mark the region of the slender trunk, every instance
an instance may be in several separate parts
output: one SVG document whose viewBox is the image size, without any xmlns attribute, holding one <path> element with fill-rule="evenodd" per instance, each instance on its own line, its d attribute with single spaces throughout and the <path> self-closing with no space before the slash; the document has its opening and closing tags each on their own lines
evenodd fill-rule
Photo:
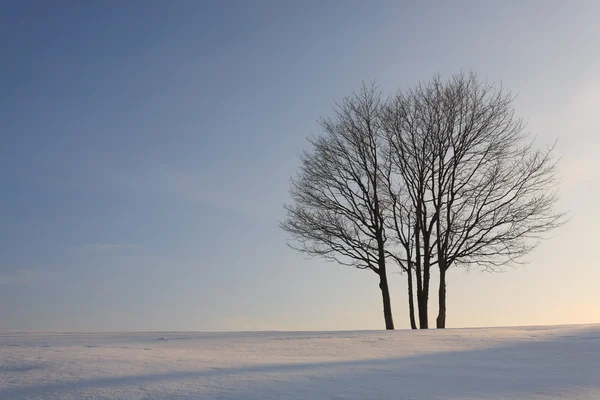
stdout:
<svg viewBox="0 0 600 400">
<path fill-rule="evenodd" d="M 388 285 L 386 273 L 384 268 L 380 273 L 380 281 L 379 286 L 382 292 L 383 308 L 386 330 L 394 330 L 394 326 L 391 307 L 391 303 Z"/>
<path fill-rule="evenodd" d="M 430 272 L 430 258 L 429 243 L 429 239 L 427 235 L 423 235 L 424 248 L 423 257 L 423 283 L 421 299 L 421 304 L 419 305 L 420 321 L 420 329 L 428 329 L 428 306 L 429 294 Z"/>
<path fill-rule="evenodd" d="M 417 207 L 417 221 L 414 229 L 415 241 L 416 261 L 415 265 L 416 269 L 417 293 L 417 299 L 419 318 L 419 329 L 428 329 L 427 303 L 424 296 L 423 285 L 421 248 L 420 227 L 419 218 L 420 220 L 420 209 Z"/>
<path fill-rule="evenodd" d="M 421 303 L 419 307 L 420 319 L 420 329 L 428 329 L 428 311 L 429 289 L 429 268 L 425 267 L 423 272 L 424 276 L 423 283 L 423 287 L 421 297 Z"/>
<path fill-rule="evenodd" d="M 415 314 L 413 294 L 412 270 L 412 267 L 409 262 L 409 266 L 407 270 L 408 289 L 409 303 L 409 315 L 410 319 L 411 329 L 417 329 L 417 327 L 415 318 Z"/>
<path fill-rule="evenodd" d="M 416 273 L 417 277 L 417 300 L 419 319 L 419 325 L 420 329 L 428 329 L 427 322 L 428 318 L 427 313 L 427 306 L 424 300 L 423 288 L 422 283 L 422 277 L 421 268 L 417 265 Z"/>
<path fill-rule="evenodd" d="M 391 302 L 387 278 L 386 264 L 383 235 L 381 231 L 377 235 L 378 253 L 378 266 L 380 281 L 379 286 L 382 292 L 383 308 L 386 330 L 394 330 L 394 326 L 391 306 Z"/>
<path fill-rule="evenodd" d="M 419 287 L 421 288 L 417 288 L 417 298 L 419 318 L 419 329 L 428 329 L 428 297 L 424 290 L 424 286 Z M 420 275 L 420 270 L 416 273 Z"/>
<path fill-rule="evenodd" d="M 438 329 L 444 329 L 446 320 L 446 273 L 447 269 L 440 264 L 440 271 L 439 298 L 439 311 L 436 323 Z"/>
</svg>

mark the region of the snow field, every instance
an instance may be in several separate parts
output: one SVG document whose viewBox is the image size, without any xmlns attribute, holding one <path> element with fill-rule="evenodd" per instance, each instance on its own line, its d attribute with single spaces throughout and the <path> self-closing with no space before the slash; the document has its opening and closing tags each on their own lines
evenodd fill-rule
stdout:
<svg viewBox="0 0 600 400">
<path fill-rule="evenodd" d="M 288 332 L 192 333 L 66 333 L 0 332 L 0 399 L 262 399 L 312 399 L 485 400 L 600 399 L 600 325 L 462 329 L 418 331 Z"/>
</svg>

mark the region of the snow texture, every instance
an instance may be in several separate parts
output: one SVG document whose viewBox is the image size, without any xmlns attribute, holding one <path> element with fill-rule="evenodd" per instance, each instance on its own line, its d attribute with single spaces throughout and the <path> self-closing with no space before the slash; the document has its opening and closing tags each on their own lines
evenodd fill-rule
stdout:
<svg viewBox="0 0 600 400">
<path fill-rule="evenodd" d="M 461 329 L 418 331 L 192 333 L 65 333 L 0 332 L 0 399 L 346 399 L 393 399 L 404 400 L 457 399 L 500 400 L 561 399 L 600 400 L 600 325 L 579 326 Z"/>
</svg>

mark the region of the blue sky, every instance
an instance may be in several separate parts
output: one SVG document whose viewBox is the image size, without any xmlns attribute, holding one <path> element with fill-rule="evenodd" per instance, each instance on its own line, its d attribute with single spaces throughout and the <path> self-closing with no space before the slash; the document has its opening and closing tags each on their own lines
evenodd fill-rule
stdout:
<svg viewBox="0 0 600 400">
<path fill-rule="evenodd" d="M 448 277 L 449 326 L 592 322 L 600 320 L 598 257 L 593 250 L 597 236 L 600 172 L 597 112 L 600 106 L 600 35 L 598 2 L 401 2 L 240 2 L 226 1 L 30 2 L 4 1 L 0 15 L 0 138 L 0 329 L 125 330 L 382 329 L 380 298 L 375 274 L 302 258 L 286 247 L 285 234 L 278 229 L 290 177 L 295 173 L 298 153 L 307 145 L 305 137 L 318 130 L 316 118 L 331 113 L 333 103 L 366 80 L 376 79 L 385 91 L 407 87 L 438 72 L 444 76 L 470 69 L 517 92 L 517 113 L 528 119 L 529 129 L 542 146 L 558 138 L 562 162 L 561 206 L 570 210 L 573 220 L 531 256 L 529 266 L 494 275 L 456 270 Z M 397 326 L 407 327 L 404 279 L 393 273 L 391 287 Z"/>
</svg>

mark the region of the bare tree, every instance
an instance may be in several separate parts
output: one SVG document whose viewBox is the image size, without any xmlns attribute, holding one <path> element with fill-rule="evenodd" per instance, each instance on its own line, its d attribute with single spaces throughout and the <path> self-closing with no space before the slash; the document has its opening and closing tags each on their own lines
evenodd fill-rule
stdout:
<svg viewBox="0 0 600 400">
<path fill-rule="evenodd" d="M 397 233 L 396 240 L 400 246 L 392 246 L 390 250 L 386 250 L 391 258 L 393 258 L 401 268 L 402 272 L 406 273 L 408 294 L 409 316 L 411 329 L 417 329 L 415 316 L 413 276 L 413 271 L 417 270 L 415 260 L 414 248 L 415 244 L 414 237 L 414 230 L 409 228 L 412 226 L 413 213 L 407 211 L 407 207 L 400 202 L 396 193 L 391 192 L 391 211 L 392 217 L 390 222 L 391 230 Z M 427 325 L 419 324 L 422 329 L 427 328 Z M 422 294 L 422 290 L 417 294 Z"/>
<path fill-rule="evenodd" d="M 295 238 L 290 246 L 302 253 L 360 269 L 370 270 L 378 274 L 383 303 L 384 316 L 386 329 L 394 329 L 386 266 L 386 242 L 385 219 L 386 213 L 385 190 L 381 169 L 385 162 L 381 144 L 385 141 L 380 128 L 380 117 L 384 102 L 380 91 L 372 84 L 349 96 L 336 106 L 334 118 L 319 120 L 324 133 L 309 140 L 313 147 L 312 151 L 303 153 L 300 158 L 300 169 L 297 177 L 292 180 L 290 191 L 292 204 L 284 206 L 287 212 L 286 220 L 280 225 Z"/>
<path fill-rule="evenodd" d="M 419 328 L 428 329 L 428 311 L 429 289 L 434 248 L 434 231 L 436 216 L 432 209 L 431 199 L 427 188 L 432 174 L 426 163 L 434 154 L 430 132 L 433 119 L 429 108 L 423 102 L 424 98 L 409 90 L 407 94 L 398 91 L 397 96 L 389 101 L 383 113 L 382 124 L 386 134 L 391 164 L 387 185 L 391 201 L 391 212 L 397 241 L 401 243 L 400 252 L 395 258 L 399 263 L 403 263 L 409 275 L 414 271 L 417 287 L 417 299 L 419 318 Z M 412 276 L 409 282 L 409 291 L 412 287 Z"/>
<path fill-rule="evenodd" d="M 386 230 L 396 233 L 391 235 L 388 241 L 394 244 L 391 246 L 386 246 L 386 252 L 390 258 L 394 259 L 403 273 L 406 273 L 408 294 L 409 316 L 411 329 L 417 329 L 414 301 L 413 272 L 415 269 L 415 250 L 414 209 L 411 207 L 412 203 L 406 197 L 407 190 L 404 185 L 404 181 L 395 166 L 393 154 L 393 150 L 387 142 L 386 149 L 387 155 L 385 168 L 381 171 L 385 173 L 385 181 L 388 199 L 387 200 L 388 207 L 386 209 L 390 215 L 386 220 Z M 422 294 L 422 290 L 417 293 Z"/>
<path fill-rule="evenodd" d="M 557 163 L 553 156 L 553 147 L 543 150 L 535 149 L 524 128 L 523 121 L 514 116 L 513 97 L 500 86 L 479 81 L 473 73 L 456 75 L 446 83 L 436 77 L 404 95 L 399 93 L 386 110 L 386 129 L 390 142 L 396 153 L 394 160 L 405 182 L 415 210 L 416 259 L 424 265 L 437 265 L 440 274 L 438 328 L 444 328 L 446 321 L 446 273 L 451 266 L 478 266 L 489 272 L 508 264 L 522 262 L 522 258 L 538 245 L 544 234 L 564 222 L 564 213 L 554 211 L 557 196 L 555 188 Z"/>
</svg>

